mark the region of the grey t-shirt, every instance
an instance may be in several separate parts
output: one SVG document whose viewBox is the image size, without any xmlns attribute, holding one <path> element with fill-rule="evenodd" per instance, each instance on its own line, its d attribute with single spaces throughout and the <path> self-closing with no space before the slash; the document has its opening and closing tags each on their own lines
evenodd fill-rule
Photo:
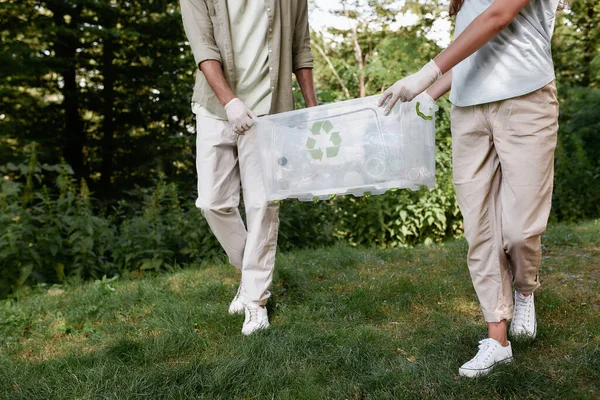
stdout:
<svg viewBox="0 0 600 400">
<path fill-rule="evenodd" d="M 450 101 L 457 106 L 469 106 L 497 101 L 520 96 L 534 91 L 553 81 L 555 77 L 551 51 L 551 40 L 553 32 L 558 0 L 531 0 L 507 27 L 475 53 L 454 67 L 452 71 L 452 85 Z M 492 4 L 494 0 L 466 0 L 456 18 L 455 37 L 459 36 L 469 24 Z"/>
</svg>

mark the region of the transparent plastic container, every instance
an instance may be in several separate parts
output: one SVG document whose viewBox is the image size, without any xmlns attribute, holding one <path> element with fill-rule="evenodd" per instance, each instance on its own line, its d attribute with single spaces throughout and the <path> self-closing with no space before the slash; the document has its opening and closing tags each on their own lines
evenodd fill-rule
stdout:
<svg viewBox="0 0 600 400">
<path fill-rule="evenodd" d="M 257 142 L 268 200 L 281 200 L 289 198 L 297 198 L 301 200 L 326 199 L 333 195 L 347 195 L 361 196 L 366 192 L 373 194 L 381 194 L 392 188 L 404 188 L 417 190 L 424 186 L 433 189 L 435 182 L 435 104 L 422 95 L 411 102 L 397 104 L 388 117 L 383 115 L 383 109 L 377 106 L 379 96 L 368 97 L 262 117 L 257 120 Z"/>
</svg>

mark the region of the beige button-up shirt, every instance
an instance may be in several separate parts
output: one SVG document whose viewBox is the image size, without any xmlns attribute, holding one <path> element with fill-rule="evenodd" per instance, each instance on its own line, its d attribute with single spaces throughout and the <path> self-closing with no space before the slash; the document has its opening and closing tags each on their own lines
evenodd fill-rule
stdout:
<svg viewBox="0 0 600 400">
<path fill-rule="evenodd" d="M 308 22 L 308 9 L 307 0 L 265 0 L 269 24 L 268 33 L 268 59 L 272 98 L 270 114 L 293 110 L 294 106 L 292 87 L 292 73 L 303 68 L 313 68 L 313 56 L 310 49 L 310 32 Z M 226 81 L 233 89 L 235 80 L 234 57 L 226 0 L 180 0 L 184 28 L 197 65 L 206 60 L 215 60 L 221 63 Z M 226 119 L 225 111 L 200 70 L 198 69 L 192 101 L 199 104 L 213 114 Z"/>
</svg>

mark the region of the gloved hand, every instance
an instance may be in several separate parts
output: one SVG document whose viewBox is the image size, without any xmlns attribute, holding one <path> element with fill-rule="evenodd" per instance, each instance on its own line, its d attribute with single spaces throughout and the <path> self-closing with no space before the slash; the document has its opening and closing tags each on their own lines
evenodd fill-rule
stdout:
<svg viewBox="0 0 600 400">
<path fill-rule="evenodd" d="M 424 91 L 442 76 L 440 69 L 432 59 L 421 70 L 398 81 L 381 95 L 379 102 L 380 107 L 385 106 L 384 115 L 388 115 L 398 100 L 405 101 L 410 101 L 416 96 Z"/>
<path fill-rule="evenodd" d="M 435 101 L 426 90 L 418 95 L 414 98 L 415 102 L 415 110 L 418 116 L 426 120 L 431 120 L 439 108 L 436 104 Z"/>
<path fill-rule="evenodd" d="M 254 125 L 254 119 L 258 117 L 238 98 L 234 98 L 225 105 L 224 108 L 226 112 L 228 120 L 231 124 L 234 131 L 238 134 L 242 135 Z"/>
</svg>

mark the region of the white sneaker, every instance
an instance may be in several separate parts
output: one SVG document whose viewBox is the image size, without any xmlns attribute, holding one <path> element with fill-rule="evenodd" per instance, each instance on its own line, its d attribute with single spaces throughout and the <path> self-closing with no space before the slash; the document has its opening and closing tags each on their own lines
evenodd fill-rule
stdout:
<svg viewBox="0 0 600 400">
<path fill-rule="evenodd" d="M 248 335 L 258 330 L 268 328 L 270 324 L 269 325 L 268 315 L 266 307 L 262 307 L 254 303 L 248 303 L 245 308 L 245 319 L 242 330 L 242 334 Z"/>
<path fill-rule="evenodd" d="M 235 297 L 234 298 L 231 303 L 228 310 L 229 314 L 240 314 L 244 312 L 245 306 L 244 297 L 242 293 L 242 287 L 241 282 Z"/>
<path fill-rule="evenodd" d="M 504 347 L 497 341 L 490 338 L 479 341 L 479 351 L 475 357 L 460 367 L 459 372 L 459 376 L 470 377 L 474 377 L 487 375 L 495 365 L 512 361 L 512 350 L 510 342 L 508 342 L 508 346 Z"/>
<path fill-rule="evenodd" d="M 534 301 L 534 293 L 526 297 L 517 291 L 515 291 L 514 300 L 514 313 L 510 328 L 509 334 L 514 338 L 534 339 L 536 337 L 537 329 L 537 325 Z"/>
</svg>

